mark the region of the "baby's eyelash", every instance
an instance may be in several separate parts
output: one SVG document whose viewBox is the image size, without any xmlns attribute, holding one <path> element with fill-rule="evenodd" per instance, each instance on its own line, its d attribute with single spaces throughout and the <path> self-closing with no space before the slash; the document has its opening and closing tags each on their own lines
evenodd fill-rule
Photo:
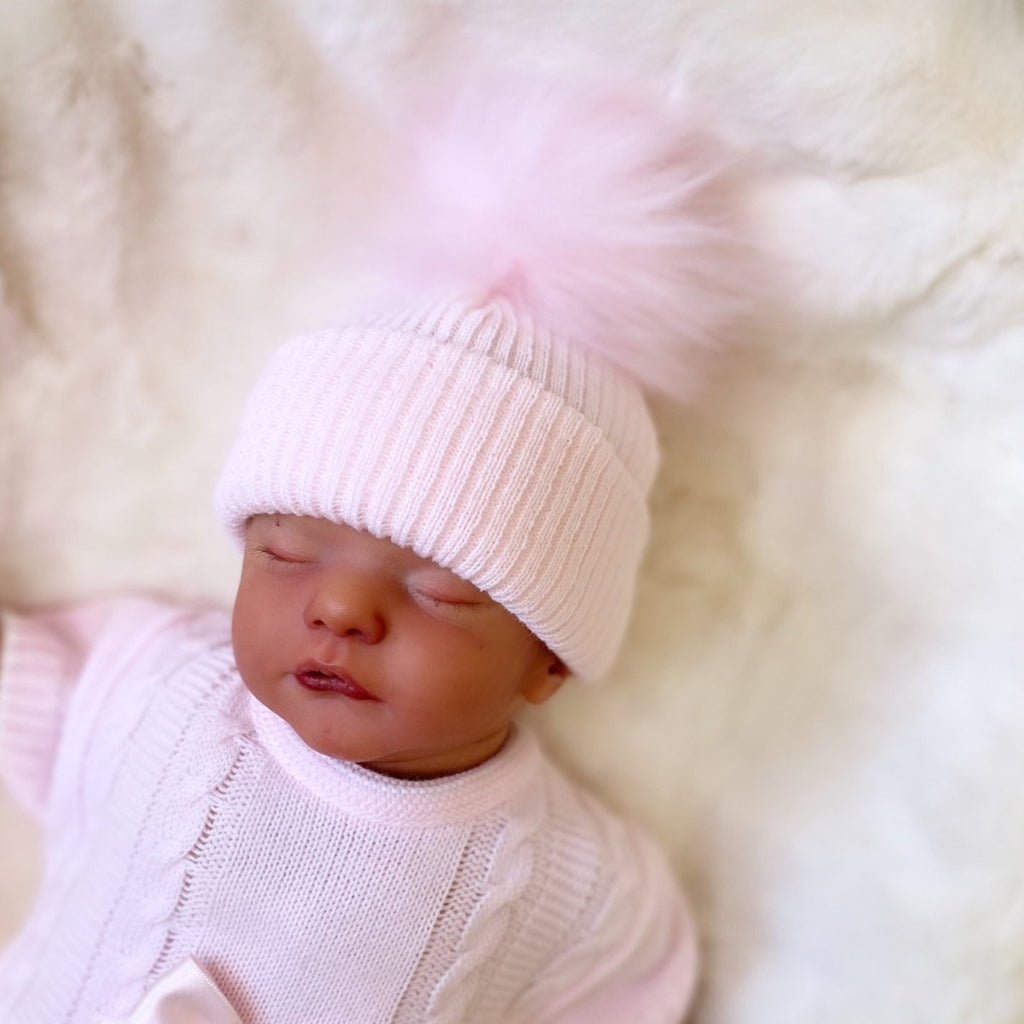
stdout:
<svg viewBox="0 0 1024 1024">
<path fill-rule="evenodd" d="M 254 550 L 260 555 L 273 562 L 290 565 L 298 565 L 305 564 L 304 560 L 296 557 L 283 554 L 268 547 L 262 546 L 257 546 Z"/>
<path fill-rule="evenodd" d="M 412 588 L 412 592 L 415 597 L 433 607 L 458 612 L 469 611 L 479 606 L 477 602 L 463 601 L 444 598 L 419 588 Z"/>
</svg>

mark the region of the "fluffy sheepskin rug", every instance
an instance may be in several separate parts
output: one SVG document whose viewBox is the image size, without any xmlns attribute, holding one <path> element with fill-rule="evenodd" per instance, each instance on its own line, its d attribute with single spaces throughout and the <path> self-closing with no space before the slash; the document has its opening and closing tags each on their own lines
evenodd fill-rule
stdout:
<svg viewBox="0 0 1024 1024">
<path fill-rule="evenodd" d="M 813 0 L 591 0 L 439 0 L 249 3 L 238 0 L 39 0 L 0 12 L 0 509 L 0 597 L 21 604 L 140 586 L 190 598 L 229 600 L 237 556 L 214 524 L 209 497 L 246 390 L 268 350 L 287 333 L 328 322 L 352 289 L 351 254 L 373 224 L 380 160 L 376 105 L 393 80 L 440 64 L 456 31 L 480 29 L 553 61 L 567 42 L 652 75 L 672 97 L 698 95 L 750 173 L 749 212 L 779 279 L 693 412 L 658 411 L 666 460 L 655 498 L 655 532 L 627 648 L 606 687 L 562 693 L 537 722 L 562 761 L 667 843 L 701 920 L 706 960 L 699 1024 L 1004 1024 L 1024 1018 L 1024 628 L 1024 11 L 1011 0 L 912 0 L 890 5 Z M 0 929 L 13 932 L 37 874 L 35 833 L 8 803 L 0 809 Z"/>
</svg>

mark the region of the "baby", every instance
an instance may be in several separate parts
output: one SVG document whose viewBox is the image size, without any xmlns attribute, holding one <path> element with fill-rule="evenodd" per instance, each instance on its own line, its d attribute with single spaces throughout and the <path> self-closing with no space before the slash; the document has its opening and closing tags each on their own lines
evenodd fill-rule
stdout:
<svg viewBox="0 0 1024 1024">
<path fill-rule="evenodd" d="M 695 985 L 696 946 L 683 895 L 656 846 L 561 774 L 515 717 L 524 702 L 543 704 L 571 675 L 588 681 L 608 672 L 623 634 L 647 529 L 646 497 L 658 466 L 655 431 L 635 375 L 601 348 L 601 334 L 647 331 L 644 301 L 677 331 L 680 302 L 689 328 L 703 326 L 697 285 L 676 282 L 680 255 L 707 245 L 691 202 L 708 182 L 685 138 L 637 125 L 633 106 L 597 101 L 582 151 L 577 114 L 487 96 L 485 117 L 472 116 L 472 144 L 509 175 L 487 132 L 533 133 L 545 174 L 564 156 L 572 172 L 555 198 L 604 196 L 576 173 L 613 138 L 615 187 L 639 179 L 652 202 L 629 205 L 628 217 L 685 220 L 684 228 L 572 253 L 570 277 L 590 258 L 600 265 L 570 300 L 578 315 L 561 316 L 548 264 L 521 254 L 487 267 L 483 281 L 431 278 L 430 297 L 289 342 L 274 355 L 253 392 L 218 489 L 218 515 L 245 548 L 232 617 L 133 598 L 5 620 L 0 723 L 4 779 L 46 829 L 46 870 L 38 903 L 0 963 L 0 1020 L 17 1024 L 202 1021 L 208 1024 L 602 1024 L 677 1024 Z M 624 319 L 606 318 L 609 294 L 633 291 L 638 253 L 670 269 Z M 477 232 L 471 241 L 489 252 L 508 240 Z"/>
</svg>

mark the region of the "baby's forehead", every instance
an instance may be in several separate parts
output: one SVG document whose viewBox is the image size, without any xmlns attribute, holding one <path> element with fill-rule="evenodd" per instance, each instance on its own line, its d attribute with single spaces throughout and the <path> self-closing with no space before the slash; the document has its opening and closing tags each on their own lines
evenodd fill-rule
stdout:
<svg viewBox="0 0 1024 1024">
<path fill-rule="evenodd" d="M 318 517 L 281 513 L 256 514 L 250 519 L 248 529 L 260 539 L 277 538 L 285 542 L 303 545 L 321 554 L 334 552 L 361 555 L 392 567 L 406 570 L 419 569 L 450 578 L 470 587 L 475 586 L 453 571 L 426 557 L 385 537 L 380 537 L 345 523 Z"/>
</svg>

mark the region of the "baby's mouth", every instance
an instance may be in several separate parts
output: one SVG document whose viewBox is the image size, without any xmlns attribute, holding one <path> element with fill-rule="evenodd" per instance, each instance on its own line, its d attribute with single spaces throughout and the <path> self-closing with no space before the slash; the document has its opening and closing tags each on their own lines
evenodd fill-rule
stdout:
<svg viewBox="0 0 1024 1024">
<path fill-rule="evenodd" d="M 319 664 L 308 663 L 297 668 L 293 674 L 297 683 L 305 689 L 320 693 L 334 693 L 353 700 L 366 701 L 378 701 L 378 699 L 365 690 L 349 677 Z"/>
</svg>

